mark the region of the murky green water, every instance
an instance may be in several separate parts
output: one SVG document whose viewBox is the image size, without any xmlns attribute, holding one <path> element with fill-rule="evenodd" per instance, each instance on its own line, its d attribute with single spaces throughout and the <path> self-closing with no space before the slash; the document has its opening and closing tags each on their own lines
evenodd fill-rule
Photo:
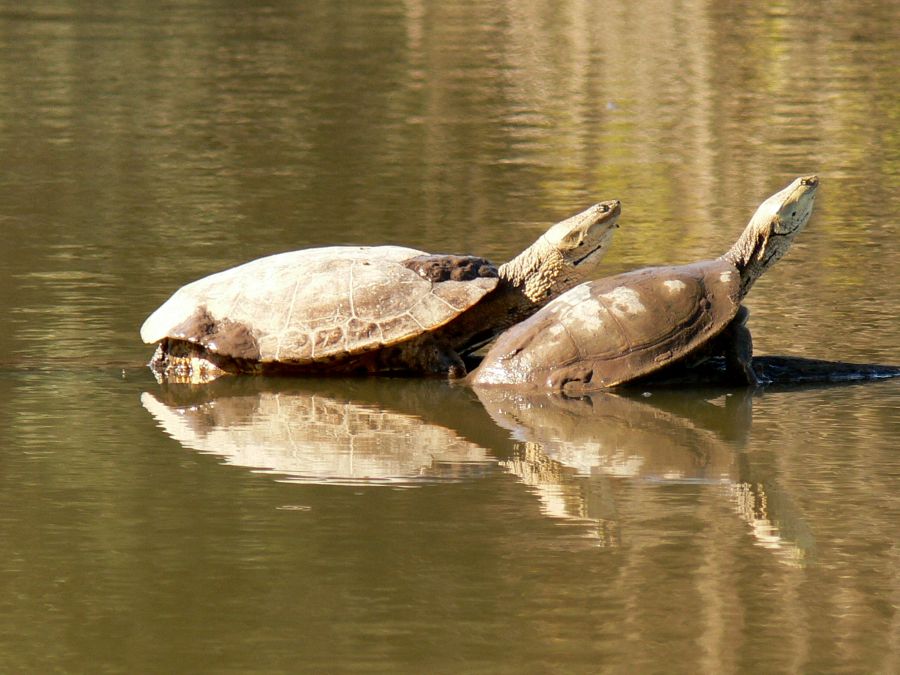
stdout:
<svg viewBox="0 0 900 675">
<path fill-rule="evenodd" d="M 817 172 L 823 180 L 813 219 L 787 258 L 758 283 L 748 301 L 758 352 L 900 363 L 897 263 L 900 258 L 900 110 L 895 2 L 662 3 L 421 1 L 218 3 L 0 3 L 0 554 L 0 669 L 4 672 L 896 672 L 900 667 L 900 382 L 744 393 L 706 390 L 572 401 L 486 396 L 433 381 L 236 381 L 194 392 L 158 386 L 143 366 L 151 351 L 136 334 L 145 316 L 184 282 L 264 254 L 326 243 L 393 243 L 509 259 L 550 224 L 600 199 L 621 198 L 624 223 L 604 271 L 713 257 L 731 244 L 759 202 L 798 174 Z"/>
</svg>

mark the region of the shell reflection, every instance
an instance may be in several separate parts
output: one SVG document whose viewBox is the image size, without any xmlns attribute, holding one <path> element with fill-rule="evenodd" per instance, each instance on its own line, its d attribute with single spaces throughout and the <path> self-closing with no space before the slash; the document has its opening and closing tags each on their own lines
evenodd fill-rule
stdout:
<svg viewBox="0 0 900 675">
<path fill-rule="evenodd" d="M 280 480 L 307 483 L 364 484 L 412 484 L 421 482 L 454 480 L 495 463 L 485 449 L 463 438 L 450 428 L 426 422 L 417 415 L 393 411 L 375 403 L 347 400 L 319 392 L 275 390 L 216 397 L 188 404 L 162 400 L 147 391 L 142 396 L 142 403 L 166 433 L 186 448 L 222 457 L 226 463 L 278 475 Z"/>
<path fill-rule="evenodd" d="M 756 542 L 793 565 L 808 558 L 813 548 L 812 537 L 796 508 L 771 477 L 759 475 L 741 449 L 751 424 L 752 400 L 750 394 L 711 394 L 707 398 L 692 392 L 656 392 L 648 399 L 601 393 L 576 400 L 555 395 L 511 393 L 489 387 L 476 391 L 492 418 L 517 440 L 515 453 L 500 464 L 535 490 L 545 516 L 596 523 L 596 537 L 600 546 L 618 546 L 627 537 L 620 524 L 631 516 L 619 511 L 648 508 L 645 503 L 633 504 L 620 497 L 622 483 L 646 487 L 700 484 L 715 488 L 747 524 Z"/>
</svg>

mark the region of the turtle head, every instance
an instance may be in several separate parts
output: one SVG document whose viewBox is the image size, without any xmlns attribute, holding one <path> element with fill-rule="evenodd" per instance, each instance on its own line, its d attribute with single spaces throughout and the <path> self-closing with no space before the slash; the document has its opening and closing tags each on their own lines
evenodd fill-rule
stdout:
<svg viewBox="0 0 900 675">
<path fill-rule="evenodd" d="M 621 206 L 618 200 L 599 202 L 582 212 L 554 225 L 520 255 L 499 268 L 500 277 L 522 292 L 530 303 L 541 305 L 592 276 L 609 246 L 621 212 Z"/>
<path fill-rule="evenodd" d="M 724 257 L 734 264 L 741 275 L 741 295 L 745 295 L 756 279 L 782 257 L 790 247 L 794 238 L 805 226 L 811 214 L 818 185 L 818 176 L 811 175 L 797 178 L 787 187 L 766 199 L 758 208 L 741 236 L 731 249 Z"/>
<path fill-rule="evenodd" d="M 618 219 L 621 212 L 621 206 L 618 199 L 599 203 L 578 214 L 551 227 L 543 236 L 545 243 L 551 248 L 556 250 L 565 262 L 585 275 L 589 275 L 599 263 L 611 241 L 614 229 L 618 227 Z"/>
<path fill-rule="evenodd" d="M 818 184 L 818 177 L 814 175 L 796 178 L 792 183 L 782 190 L 764 201 L 757 210 L 750 224 L 758 221 L 761 228 L 769 227 L 769 237 L 775 237 L 779 236 L 792 238 L 803 229 L 811 214 Z"/>
</svg>

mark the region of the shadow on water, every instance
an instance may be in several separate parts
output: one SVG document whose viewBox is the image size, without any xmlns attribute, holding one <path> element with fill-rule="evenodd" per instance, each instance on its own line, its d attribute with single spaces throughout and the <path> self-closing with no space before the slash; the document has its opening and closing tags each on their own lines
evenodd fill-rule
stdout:
<svg viewBox="0 0 900 675">
<path fill-rule="evenodd" d="M 209 386 L 170 385 L 142 393 L 141 402 L 163 431 L 186 449 L 221 457 L 225 463 L 272 475 L 279 481 L 308 484 L 415 486 L 436 482 L 476 480 L 498 470 L 510 474 L 533 492 L 545 517 L 585 526 L 586 537 L 595 545 L 615 548 L 628 540 L 628 505 L 620 501 L 621 484 L 670 489 L 686 486 L 714 491 L 748 525 L 755 542 L 789 564 L 806 564 L 815 553 L 815 541 L 801 511 L 780 484 L 774 469 L 761 466 L 745 449 L 753 424 L 753 408 L 764 392 L 706 387 L 598 393 L 577 399 L 547 394 L 525 394 L 494 389 L 472 390 L 437 381 L 380 378 L 358 379 L 290 379 L 225 377 Z"/>
</svg>

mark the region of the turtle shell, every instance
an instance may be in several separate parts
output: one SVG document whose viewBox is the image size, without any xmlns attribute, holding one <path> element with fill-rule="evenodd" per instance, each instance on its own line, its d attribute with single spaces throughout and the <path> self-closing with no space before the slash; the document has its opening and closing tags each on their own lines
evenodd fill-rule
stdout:
<svg viewBox="0 0 900 675">
<path fill-rule="evenodd" d="M 479 301 L 499 284 L 496 268 L 482 259 L 463 256 L 432 256 L 411 248 L 391 246 L 371 247 L 336 247 L 301 250 L 267 257 L 203 278 L 181 288 L 146 320 L 141 329 L 141 339 L 150 344 L 170 337 L 200 344 L 208 350 L 226 356 L 265 362 L 314 363 L 395 344 L 442 326 Z"/>
<path fill-rule="evenodd" d="M 648 268 L 582 284 L 562 295 L 531 317 L 513 327 L 499 337 L 469 381 L 476 385 L 514 385 L 572 391 L 585 391 L 618 385 L 654 372 L 695 352 L 723 330 L 735 316 L 740 304 L 740 277 L 735 267 L 725 260 L 718 259 L 682 266 Z"/>
</svg>

